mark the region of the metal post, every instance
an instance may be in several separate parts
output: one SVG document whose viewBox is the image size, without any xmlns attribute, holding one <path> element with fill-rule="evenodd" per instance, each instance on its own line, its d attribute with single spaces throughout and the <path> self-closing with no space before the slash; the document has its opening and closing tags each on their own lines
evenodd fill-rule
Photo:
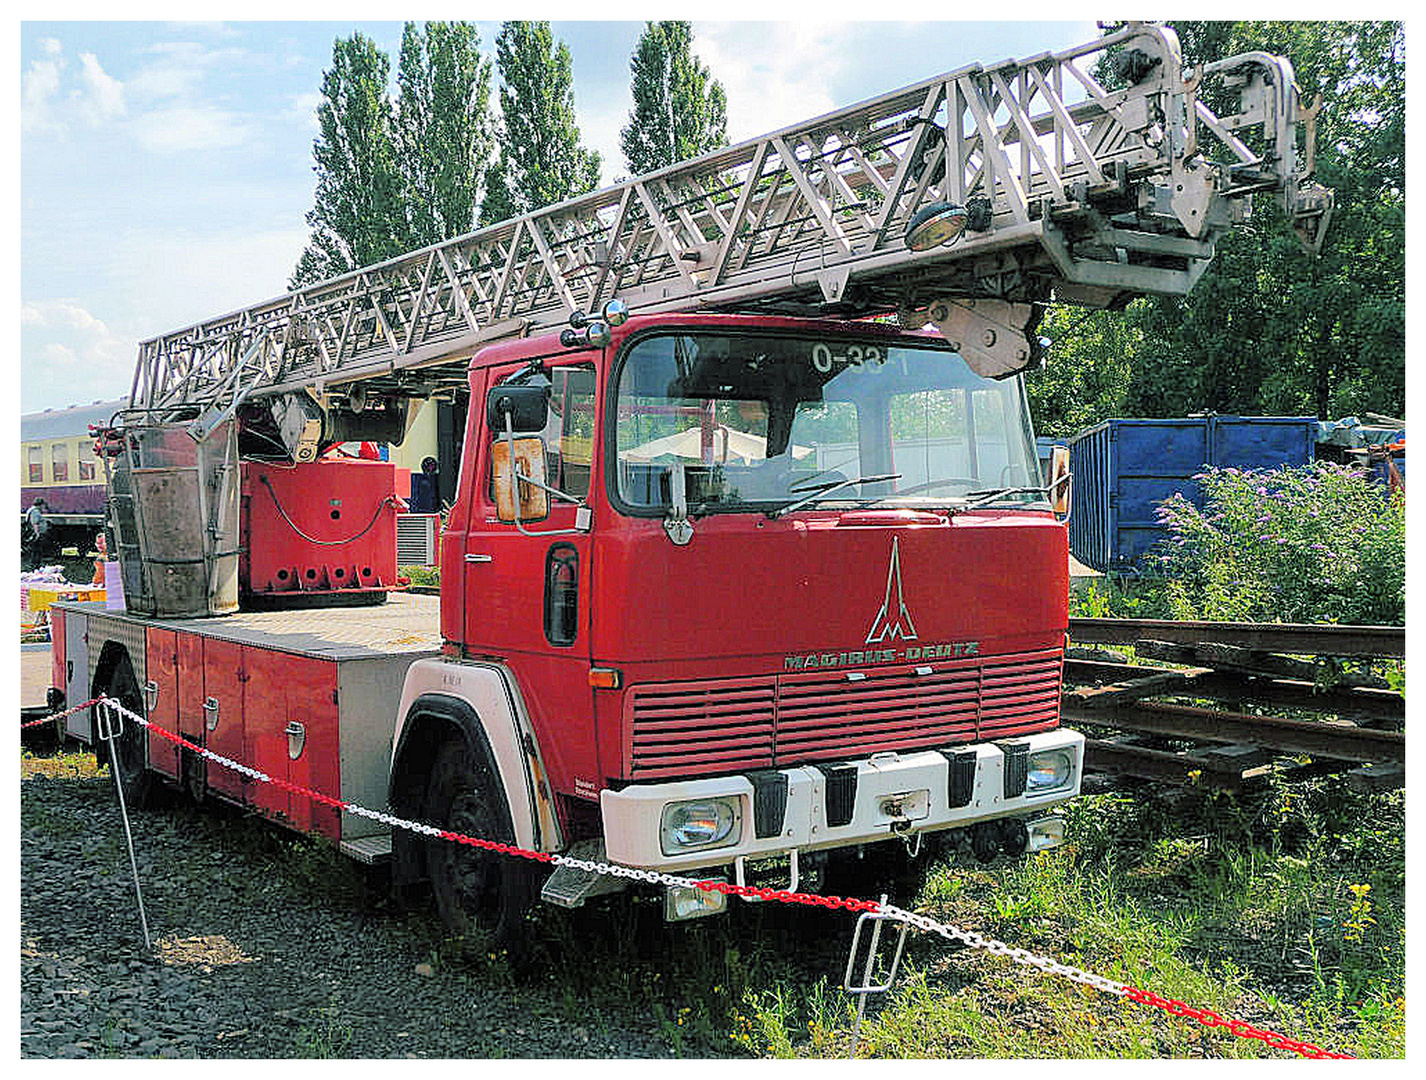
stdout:
<svg viewBox="0 0 1426 1080">
<path fill-rule="evenodd" d="M 870 987 L 874 968 L 882 925 L 881 920 L 876 920 L 874 924 L 862 981 L 863 987 Z M 854 1060 L 861 1026 L 868 997 L 868 992 L 858 993 L 857 1009 L 850 1040 L 849 1057 Z M 887 894 L 882 894 L 880 903 L 885 906 L 888 898 Z"/>
<path fill-rule="evenodd" d="M 138 907 L 146 949 L 151 949 L 152 945 L 144 907 L 129 818 L 122 788 L 118 751 L 116 743 L 116 735 L 122 732 L 123 719 L 115 704 L 106 699 L 100 701 L 96 707 L 100 737 L 108 741 L 111 769 L 114 779 L 123 821 Z"/>
</svg>

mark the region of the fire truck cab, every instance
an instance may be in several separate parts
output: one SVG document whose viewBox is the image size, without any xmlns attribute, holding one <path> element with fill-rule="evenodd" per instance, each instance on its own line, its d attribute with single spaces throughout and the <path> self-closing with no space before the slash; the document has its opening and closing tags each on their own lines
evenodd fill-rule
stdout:
<svg viewBox="0 0 1426 1080">
<path fill-rule="evenodd" d="M 1056 845 L 1064 833 L 1048 809 L 1078 794 L 1084 739 L 1058 726 L 1068 567 L 1066 534 L 1039 474 L 1022 381 L 978 377 L 940 336 L 873 323 L 733 315 L 646 315 L 563 344 L 556 335 L 493 346 L 473 359 L 462 472 L 442 543 L 441 635 L 446 655 L 411 665 L 394 740 L 390 805 L 450 829 L 552 851 L 576 845 L 625 865 L 678 872 L 715 870 L 742 880 L 752 862 L 779 858 L 783 883 L 807 887 L 828 851 L 955 830 L 982 857 Z M 397 873 L 430 878 L 443 913 L 458 926 L 483 911 L 498 923 L 533 891 L 521 869 L 444 841 L 396 837 Z M 561 896 L 558 870 L 546 898 Z"/>
</svg>

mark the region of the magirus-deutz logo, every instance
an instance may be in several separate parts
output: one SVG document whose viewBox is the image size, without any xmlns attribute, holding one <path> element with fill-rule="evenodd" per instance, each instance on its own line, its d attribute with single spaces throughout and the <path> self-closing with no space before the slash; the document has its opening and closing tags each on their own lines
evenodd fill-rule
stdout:
<svg viewBox="0 0 1426 1080">
<path fill-rule="evenodd" d="M 978 655 L 979 642 L 946 642 L 927 644 L 910 644 L 919 641 L 915 626 L 906 602 L 899 556 L 899 538 L 893 537 L 883 603 L 873 619 L 864 642 L 866 649 L 787 655 L 784 661 L 784 670 L 799 670 L 856 665 L 908 662 Z M 891 642 L 902 642 L 901 647 L 890 647 Z"/>
</svg>

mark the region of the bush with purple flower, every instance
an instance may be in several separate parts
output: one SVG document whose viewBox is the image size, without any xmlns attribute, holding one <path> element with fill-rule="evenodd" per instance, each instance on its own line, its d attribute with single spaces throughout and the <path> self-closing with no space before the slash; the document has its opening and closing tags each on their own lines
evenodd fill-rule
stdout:
<svg viewBox="0 0 1426 1080">
<path fill-rule="evenodd" d="M 1210 620 L 1405 625 L 1405 510 L 1402 496 L 1388 494 L 1362 471 L 1322 461 L 1308 466 L 1270 470 L 1210 469 L 1198 476 L 1203 496 L 1202 509 L 1178 494 L 1161 503 L 1158 514 L 1169 535 L 1158 554 L 1165 595 L 1173 617 Z"/>
</svg>

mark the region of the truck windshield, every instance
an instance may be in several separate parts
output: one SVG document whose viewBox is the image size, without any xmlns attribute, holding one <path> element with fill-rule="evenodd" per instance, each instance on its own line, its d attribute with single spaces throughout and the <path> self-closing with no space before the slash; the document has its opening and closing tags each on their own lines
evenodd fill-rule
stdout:
<svg viewBox="0 0 1426 1080">
<path fill-rule="evenodd" d="M 949 347 L 838 336 L 803 337 L 695 332 L 651 335 L 631 345 L 618 372 L 614 398 L 613 439 L 618 501 L 634 513 L 669 508 L 675 468 L 682 468 L 689 512 L 698 514 L 788 506 L 826 489 L 810 506 L 855 503 L 930 506 L 1044 501 L 1022 380 L 993 381 L 977 376 Z"/>
</svg>

